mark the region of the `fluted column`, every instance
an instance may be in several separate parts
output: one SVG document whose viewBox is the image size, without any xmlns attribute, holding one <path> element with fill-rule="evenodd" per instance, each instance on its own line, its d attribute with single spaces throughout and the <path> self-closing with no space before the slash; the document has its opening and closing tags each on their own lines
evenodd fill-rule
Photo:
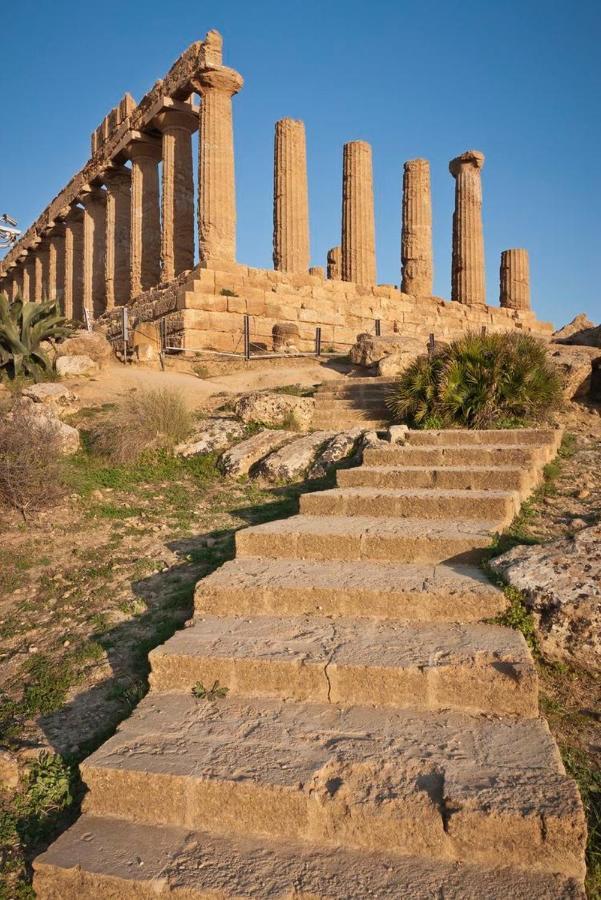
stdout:
<svg viewBox="0 0 601 900">
<path fill-rule="evenodd" d="M 310 259 L 308 194 L 305 127 L 302 121 L 286 118 L 277 122 L 275 128 L 274 153 L 273 251 L 273 263 L 276 270 L 297 273 L 307 273 Z"/>
<path fill-rule="evenodd" d="M 341 246 L 335 246 L 328 251 L 327 256 L 327 279 L 341 280 Z"/>
<path fill-rule="evenodd" d="M 65 236 L 65 225 L 59 222 L 53 229 L 49 241 L 48 276 L 48 298 L 52 300 L 62 302 L 64 287 Z"/>
<path fill-rule="evenodd" d="M 111 309 L 118 305 L 126 305 L 130 296 L 130 243 L 131 221 L 131 170 L 124 166 L 107 169 L 103 176 L 106 189 L 106 252 L 105 277 L 106 309 Z"/>
<path fill-rule="evenodd" d="M 414 159 L 404 163 L 403 186 L 401 256 L 402 272 L 401 288 L 402 292 L 419 297 L 432 296 L 433 286 L 432 233 L 432 215 L 429 162 L 424 159 Z"/>
<path fill-rule="evenodd" d="M 34 251 L 33 270 L 33 285 L 32 298 L 34 302 L 39 303 L 44 299 L 46 277 L 47 275 L 47 249 L 45 245 L 39 244 Z"/>
<path fill-rule="evenodd" d="M 130 256 L 130 277 L 131 297 L 135 298 L 138 294 L 158 284 L 160 280 L 160 253 L 161 249 L 158 166 L 161 159 L 161 142 L 157 139 L 141 134 L 128 148 L 132 164 L 131 185 L 131 233 Z"/>
<path fill-rule="evenodd" d="M 7 294 L 11 302 L 15 300 L 20 292 L 19 288 L 19 284 L 18 269 L 15 267 L 12 271 L 10 280 L 9 285 L 7 290 Z"/>
<path fill-rule="evenodd" d="M 32 256 L 28 255 L 25 260 L 23 266 L 23 299 L 30 302 L 33 302 L 34 262 Z"/>
<path fill-rule="evenodd" d="M 73 207 L 65 220 L 64 266 L 63 313 L 67 318 L 79 321 L 83 320 L 83 210 L 79 207 Z"/>
<path fill-rule="evenodd" d="M 375 233 L 373 191 L 372 158 L 371 146 L 365 141 L 352 141 L 344 145 L 343 158 L 342 246 L 342 280 L 368 285 L 376 283 Z"/>
<path fill-rule="evenodd" d="M 223 66 L 214 66 L 201 71 L 191 83 L 201 97 L 199 121 L 198 210 L 199 252 L 201 265 L 216 267 L 220 261 L 227 263 L 235 263 L 236 251 L 236 214 L 232 106 L 232 96 L 240 90 L 243 84 L 242 76 L 234 70 Z"/>
<path fill-rule="evenodd" d="M 455 192 L 455 209 L 453 219 L 452 290 L 452 300 L 469 305 L 481 305 L 486 303 L 484 248 L 482 218 L 482 197 L 480 171 L 484 164 L 484 155 L 478 151 L 470 150 L 450 162 L 449 169 L 456 181 Z"/>
<path fill-rule="evenodd" d="M 529 258 L 527 249 L 517 248 L 503 251 L 501 255 L 500 274 L 500 303 L 502 307 L 519 310 L 531 310 L 530 298 Z"/>
<path fill-rule="evenodd" d="M 106 192 L 98 187 L 81 197 L 81 201 L 84 207 L 83 224 L 83 307 L 96 318 L 103 314 L 106 308 L 105 279 L 106 237 L 105 233 L 106 199 Z"/>
<path fill-rule="evenodd" d="M 194 193 L 192 147 L 192 135 L 198 125 L 198 116 L 193 112 L 171 109 L 160 113 L 155 120 L 162 133 L 162 224 L 161 251 L 161 282 L 168 283 L 183 271 L 192 269 L 194 265 Z"/>
</svg>

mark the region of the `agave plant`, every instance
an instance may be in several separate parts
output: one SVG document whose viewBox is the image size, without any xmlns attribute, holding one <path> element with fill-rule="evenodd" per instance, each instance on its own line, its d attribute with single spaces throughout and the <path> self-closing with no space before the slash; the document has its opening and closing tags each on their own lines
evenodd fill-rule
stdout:
<svg viewBox="0 0 601 900">
<path fill-rule="evenodd" d="M 5 295 L 0 294 L 0 372 L 5 372 L 11 380 L 21 375 L 32 377 L 36 382 L 48 376 L 52 369 L 52 363 L 42 346 L 44 342 L 64 337 L 71 333 L 71 328 L 55 301 L 47 301 L 40 303 L 27 302 L 18 298 L 11 303 Z"/>
</svg>

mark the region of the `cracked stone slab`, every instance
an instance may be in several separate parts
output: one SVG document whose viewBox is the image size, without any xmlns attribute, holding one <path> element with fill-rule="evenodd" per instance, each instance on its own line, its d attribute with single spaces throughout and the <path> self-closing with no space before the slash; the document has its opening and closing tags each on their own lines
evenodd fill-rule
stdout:
<svg viewBox="0 0 601 900">
<path fill-rule="evenodd" d="M 194 600 L 198 614 L 233 615 L 295 615 L 310 614 L 417 621 L 475 621 L 496 616 L 506 610 L 508 602 L 502 591 L 492 585 L 480 569 L 470 566 L 419 565 L 373 562 L 366 560 L 352 562 L 250 558 L 232 559 L 198 583 Z"/>
<path fill-rule="evenodd" d="M 196 680 L 211 685 L 216 679 L 236 694 L 273 695 L 300 700 L 329 700 L 346 704 L 369 703 L 380 706 L 450 707 L 529 716 L 537 716 L 537 676 L 525 642 L 520 633 L 498 626 L 478 624 L 425 624 L 367 620 L 264 616 L 256 618 L 208 616 L 195 620 L 194 626 L 180 632 L 150 654 L 152 688 L 158 691 L 190 690 Z"/>
<path fill-rule="evenodd" d="M 331 704 L 299 704 L 264 698 L 232 697 L 212 703 L 181 694 L 149 695 L 109 741 L 82 765 L 82 776 L 89 790 L 85 802 L 85 814 L 111 815 L 146 824 L 182 825 L 225 833 L 260 834 L 390 852 L 431 854 L 435 858 L 473 859 L 494 864 L 498 861 L 498 846 L 521 834 L 523 847 L 517 841 L 511 857 L 520 864 L 578 875 L 582 869 L 580 853 L 584 836 L 583 810 L 574 784 L 564 773 L 559 755 L 544 721 L 488 718 L 449 711 L 434 713 L 354 707 L 346 710 Z"/>
<path fill-rule="evenodd" d="M 498 523 L 492 521 L 468 520 L 447 521 L 412 518 L 353 516 L 309 516 L 297 515 L 284 520 L 278 520 L 240 530 L 236 534 L 236 552 L 239 557 L 289 558 L 323 560 L 382 560 L 414 563 L 451 561 L 456 563 L 477 561 L 481 555 L 478 551 L 489 546 Z"/>
<path fill-rule="evenodd" d="M 408 488 L 404 489 L 385 487 L 344 487 L 304 494 L 300 499 L 300 513 L 307 515 L 381 516 L 402 518 L 417 517 L 425 519 L 485 519 L 495 521 L 498 530 L 511 523 L 519 508 L 520 502 L 518 493 L 513 491 L 483 490 L 434 489 Z"/>
<path fill-rule="evenodd" d="M 491 868 L 407 856 L 402 857 L 305 844 L 299 842 L 214 834 L 173 826 L 135 825 L 121 820 L 84 815 L 34 863 L 36 894 L 46 900 L 81 900 L 86 897 L 107 900 L 151 900 L 165 896 L 177 900 L 248 900 L 259 897 L 280 900 L 302 897 L 318 900 L 365 900 L 368 896 L 385 900 L 428 900 L 444 896 L 445 900 L 499 900 L 500 896 L 517 900 L 584 900 L 584 892 L 576 880 L 564 876 L 506 868 Z"/>
</svg>

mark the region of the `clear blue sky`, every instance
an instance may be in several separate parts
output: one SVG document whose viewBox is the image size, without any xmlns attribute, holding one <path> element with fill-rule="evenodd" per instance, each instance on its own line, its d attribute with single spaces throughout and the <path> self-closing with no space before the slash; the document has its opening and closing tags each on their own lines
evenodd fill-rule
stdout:
<svg viewBox="0 0 601 900">
<path fill-rule="evenodd" d="M 562 0 L 296 0 L 210 0 L 203 2 L 138 0 L 106 5 L 49 0 L 5 6 L 0 25 L 3 76 L 0 184 L 0 212 L 9 211 L 25 228 L 89 156 L 89 134 L 127 89 L 138 99 L 165 73 L 182 49 L 215 27 L 224 35 L 224 61 L 241 72 L 247 83 L 234 102 L 238 204 L 238 259 L 251 265 L 271 266 L 273 124 L 281 116 L 303 118 L 307 128 L 313 264 L 323 264 L 327 248 L 339 242 L 342 143 L 361 138 L 373 145 L 379 282 L 399 282 L 400 183 L 403 160 L 419 156 L 430 159 L 432 170 L 436 294 L 449 298 L 453 183 L 447 161 L 470 147 L 487 154 L 483 177 L 488 303 L 498 303 L 498 262 L 501 249 L 526 246 L 531 254 L 533 303 L 540 317 L 562 324 L 581 310 L 601 320 L 601 1 L 585 0 L 570 5 Z"/>
</svg>

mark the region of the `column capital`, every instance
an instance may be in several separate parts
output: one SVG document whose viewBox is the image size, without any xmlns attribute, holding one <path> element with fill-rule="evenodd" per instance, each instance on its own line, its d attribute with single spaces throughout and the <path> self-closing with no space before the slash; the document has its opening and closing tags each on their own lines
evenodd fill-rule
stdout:
<svg viewBox="0 0 601 900">
<path fill-rule="evenodd" d="M 190 108 L 189 110 L 173 109 L 168 108 L 163 110 L 154 118 L 153 122 L 161 132 L 168 132 L 174 130 L 185 130 L 186 132 L 193 133 L 198 129 L 198 112 Z"/>
<path fill-rule="evenodd" d="M 485 157 L 482 152 L 475 150 L 469 150 L 450 161 L 449 166 L 449 171 L 453 177 L 457 177 L 462 168 L 469 166 L 478 170 L 482 169 L 484 165 Z"/>
<path fill-rule="evenodd" d="M 102 175 L 102 179 L 108 190 L 114 188 L 118 188 L 122 186 L 127 186 L 131 180 L 131 169 L 123 165 L 113 163 L 105 169 Z"/>
<path fill-rule="evenodd" d="M 132 161 L 143 159 L 149 159 L 157 163 L 161 161 L 162 157 L 162 146 L 160 138 L 143 132 L 132 132 L 130 140 L 125 150 Z"/>
<path fill-rule="evenodd" d="M 106 191 L 101 187 L 94 185 L 88 185 L 82 189 L 78 197 L 78 201 L 85 207 L 89 204 L 100 203 L 106 203 Z"/>
<path fill-rule="evenodd" d="M 244 83 L 243 77 L 235 70 L 231 68 L 223 66 L 211 67 L 198 71 L 191 80 L 191 84 L 195 91 L 202 96 L 208 91 L 215 90 L 226 94 L 232 96 L 240 91 Z"/>
</svg>

